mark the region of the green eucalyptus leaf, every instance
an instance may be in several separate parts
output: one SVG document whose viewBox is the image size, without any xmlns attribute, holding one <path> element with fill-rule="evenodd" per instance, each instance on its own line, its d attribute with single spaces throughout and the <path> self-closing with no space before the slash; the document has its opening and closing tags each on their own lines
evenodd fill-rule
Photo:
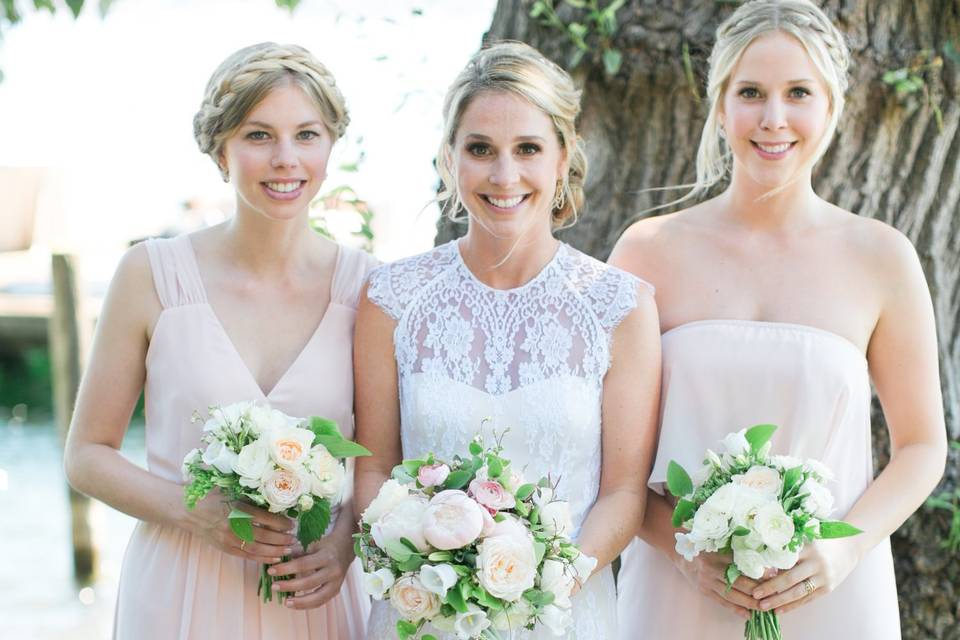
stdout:
<svg viewBox="0 0 960 640">
<path fill-rule="evenodd" d="M 471 455 L 478 456 L 483 452 L 483 448 L 481 444 L 475 440 L 471 441 L 468 448 Z"/>
<path fill-rule="evenodd" d="M 400 640 L 408 640 L 417 633 L 418 628 L 417 625 L 406 620 L 398 620 L 396 627 L 397 635 Z"/>
<path fill-rule="evenodd" d="M 751 448 L 751 452 L 755 454 L 759 452 L 766 443 L 770 440 L 778 426 L 771 424 L 759 424 L 747 429 L 744 435 Z"/>
<path fill-rule="evenodd" d="M 253 515 L 244 511 L 235 508 L 231 510 L 228 516 L 229 525 L 234 534 L 243 541 L 250 542 L 254 542 L 252 519 L 253 521 Z"/>
<path fill-rule="evenodd" d="M 693 492 L 693 484 L 689 475 L 683 467 L 675 461 L 671 460 L 668 465 L 667 474 L 667 487 L 671 494 L 679 498 L 688 495 Z"/>
<path fill-rule="evenodd" d="M 467 485 L 473 475 L 472 471 L 464 470 L 458 470 L 450 473 L 442 486 L 446 489 L 460 489 Z"/>
</svg>

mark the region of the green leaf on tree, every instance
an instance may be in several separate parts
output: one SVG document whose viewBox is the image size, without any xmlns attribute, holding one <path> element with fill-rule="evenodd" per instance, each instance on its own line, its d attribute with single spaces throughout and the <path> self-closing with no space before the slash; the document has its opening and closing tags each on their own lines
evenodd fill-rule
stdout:
<svg viewBox="0 0 960 640">
<path fill-rule="evenodd" d="M 329 523 L 331 514 L 331 507 L 330 502 L 326 499 L 315 499 L 313 507 L 308 511 L 301 513 L 298 519 L 298 529 L 297 536 L 304 549 L 311 543 L 321 538 L 324 534 Z"/>
<path fill-rule="evenodd" d="M 606 74 L 611 77 L 617 75 L 622 63 L 622 55 L 620 51 L 616 49 L 609 48 L 604 50 L 603 53 L 602 58 Z"/>
<path fill-rule="evenodd" d="M 693 484 L 689 475 L 681 465 L 675 461 L 671 460 L 668 465 L 667 474 L 667 487 L 671 494 L 679 498 L 690 494 L 693 490 Z"/>
<path fill-rule="evenodd" d="M 252 519 L 253 521 L 253 515 L 244 511 L 235 508 L 231 510 L 228 516 L 229 525 L 234 534 L 243 541 L 250 542 L 254 542 Z"/>
<path fill-rule="evenodd" d="M 762 448 L 771 438 L 773 434 L 777 429 L 777 426 L 772 424 L 759 424 L 747 429 L 744 435 L 751 448 L 751 452 L 755 454 L 759 452 Z"/>
</svg>

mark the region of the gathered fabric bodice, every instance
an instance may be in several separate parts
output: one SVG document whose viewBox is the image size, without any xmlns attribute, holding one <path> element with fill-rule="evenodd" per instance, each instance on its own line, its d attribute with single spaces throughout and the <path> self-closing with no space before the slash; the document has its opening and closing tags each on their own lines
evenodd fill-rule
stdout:
<svg viewBox="0 0 960 640">
<path fill-rule="evenodd" d="M 462 260 L 456 240 L 426 253 L 378 268 L 370 276 L 367 296 L 397 322 L 394 334 L 401 416 L 401 439 L 404 458 L 419 457 L 431 451 L 444 460 L 466 452 L 471 439 L 480 431 L 490 444 L 495 434 L 502 437 L 503 453 L 529 482 L 548 475 L 559 482 L 558 495 L 570 503 L 575 538 L 598 493 L 601 463 L 601 409 L 603 378 L 611 363 L 611 339 L 618 324 L 636 307 L 638 293 L 650 285 L 563 244 L 539 274 L 521 287 L 504 290 L 492 288 L 479 281 Z M 597 639 L 610 637 L 615 627 L 612 574 L 605 570 L 591 579 L 574 603 L 574 626 L 567 638 Z M 368 638 L 386 637 L 395 620 L 386 603 L 375 603 Z M 513 637 L 538 638 L 547 632 L 541 630 L 533 634 L 519 633 Z"/>
</svg>

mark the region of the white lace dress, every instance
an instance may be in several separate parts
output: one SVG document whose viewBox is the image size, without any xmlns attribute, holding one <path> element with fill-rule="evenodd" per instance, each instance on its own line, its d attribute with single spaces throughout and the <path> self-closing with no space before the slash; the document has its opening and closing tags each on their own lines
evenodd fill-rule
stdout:
<svg viewBox="0 0 960 640">
<path fill-rule="evenodd" d="M 542 271 L 524 286 L 508 290 L 493 289 L 480 282 L 464 264 L 455 240 L 426 253 L 383 266 L 370 275 L 368 297 L 397 321 L 394 339 L 398 369 L 403 457 L 410 458 L 433 452 L 444 459 L 465 451 L 486 417 L 485 434 L 510 428 L 503 440 L 506 455 L 530 480 L 549 474 L 560 479 L 558 492 L 570 502 L 575 538 L 597 496 L 601 469 L 601 406 L 603 378 L 610 365 L 610 336 L 621 320 L 636 306 L 638 293 L 649 296 L 647 284 L 563 244 Z M 616 595 L 610 567 L 593 576 L 574 600 L 574 624 L 566 639 L 604 640 L 616 637 Z M 374 602 L 367 638 L 395 638 L 396 615 L 388 602 Z M 534 632 L 514 632 L 513 638 L 528 640 L 554 637 L 545 629 Z M 440 639 L 454 638 L 430 628 L 426 629 Z"/>
</svg>

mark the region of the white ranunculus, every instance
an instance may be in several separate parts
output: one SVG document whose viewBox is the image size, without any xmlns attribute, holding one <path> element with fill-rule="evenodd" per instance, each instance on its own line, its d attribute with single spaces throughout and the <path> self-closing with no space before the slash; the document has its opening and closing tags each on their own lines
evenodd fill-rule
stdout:
<svg viewBox="0 0 960 640">
<path fill-rule="evenodd" d="M 442 598 L 446 595 L 447 591 L 457 583 L 458 577 L 456 571 L 449 564 L 429 565 L 425 564 L 420 567 L 419 577 L 422 584 L 426 589 L 436 594 Z"/>
<path fill-rule="evenodd" d="M 524 628 L 530 621 L 533 611 L 532 605 L 522 598 L 511 605 L 501 610 L 492 612 L 491 622 L 491 626 L 498 631 L 517 631 Z"/>
<path fill-rule="evenodd" d="M 794 468 L 803 466 L 803 461 L 795 457 L 787 455 L 777 455 L 769 457 L 769 460 L 774 466 L 785 471 Z"/>
<path fill-rule="evenodd" d="M 800 492 L 808 494 L 803 500 L 802 505 L 803 509 L 820 519 L 827 518 L 833 510 L 834 502 L 834 498 L 829 490 L 813 478 L 809 478 L 800 486 Z"/>
<path fill-rule="evenodd" d="M 234 472 L 240 476 L 240 484 L 245 487 L 255 489 L 261 487 L 261 480 L 265 473 L 270 462 L 269 452 L 265 442 L 258 439 L 245 446 L 241 450 L 233 467 Z"/>
<path fill-rule="evenodd" d="M 214 467 L 223 474 L 229 474 L 233 472 L 233 465 L 237 458 L 237 454 L 221 441 L 214 439 L 207 447 L 202 456 L 202 461 L 206 464 Z"/>
<path fill-rule="evenodd" d="M 571 606 L 570 595 L 576 583 L 572 568 L 569 568 L 567 564 L 561 561 L 553 559 L 548 559 L 543 562 L 540 575 L 540 590 L 554 594 L 554 604 L 562 608 L 567 608 Z"/>
<path fill-rule="evenodd" d="M 724 537 L 729 533 L 730 527 L 730 517 L 723 512 L 713 508 L 705 503 L 698 508 L 694 516 L 692 531 L 698 539 L 711 539 L 716 540 Z"/>
<path fill-rule="evenodd" d="M 799 550 L 795 551 L 791 551 L 787 548 L 779 549 L 768 548 L 762 552 L 764 564 L 782 570 L 787 570 L 792 568 L 798 560 L 799 556 Z"/>
<path fill-rule="evenodd" d="M 491 623 L 485 611 L 475 604 L 469 602 L 466 612 L 456 614 L 454 629 L 457 635 L 460 640 L 467 640 L 479 637 L 482 632 L 489 627 Z"/>
<path fill-rule="evenodd" d="M 430 547 L 424 537 L 423 520 L 428 504 L 426 500 L 420 496 L 410 495 L 396 504 L 379 518 L 371 527 L 371 535 L 379 548 L 386 550 L 389 541 L 398 541 L 402 538 L 406 538 L 414 544 L 419 551 L 428 551 Z"/>
<path fill-rule="evenodd" d="M 808 459 L 804 461 L 803 465 L 807 470 L 819 476 L 822 481 L 829 481 L 833 480 L 835 476 L 831 469 L 818 460 L 814 459 Z"/>
<path fill-rule="evenodd" d="M 287 469 L 294 469 L 302 466 L 310 453 L 314 437 L 314 433 L 308 429 L 284 426 L 279 428 L 268 430 L 262 437 L 267 439 L 271 457 L 276 464 Z"/>
<path fill-rule="evenodd" d="M 781 504 L 777 501 L 772 501 L 758 508 L 753 522 L 754 528 L 768 547 L 783 548 L 793 537 L 795 530 L 793 519 L 784 512 Z"/>
<path fill-rule="evenodd" d="M 181 469 L 184 482 L 190 482 L 192 478 L 187 465 L 196 464 L 202 461 L 202 451 L 198 448 L 194 448 L 185 455 Z"/>
<path fill-rule="evenodd" d="M 572 623 L 572 612 L 568 609 L 564 609 L 552 604 L 545 606 L 539 616 L 539 621 L 547 627 L 554 636 L 563 636 Z"/>
<path fill-rule="evenodd" d="M 367 524 L 371 525 L 377 521 L 383 514 L 409 495 L 409 486 L 402 484 L 394 479 L 388 479 L 381 487 L 377 495 L 362 514 L 362 521 Z"/>
<path fill-rule="evenodd" d="M 337 459 L 333 457 L 323 445 L 317 444 L 312 447 L 309 455 L 303 464 L 311 477 L 311 492 L 318 496 L 329 499 L 334 502 L 338 502 L 345 485 L 346 473 L 344 465 Z"/>
<path fill-rule="evenodd" d="M 540 521 L 543 527 L 544 533 L 549 536 L 569 537 L 573 529 L 573 525 L 568 502 L 564 501 L 552 501 L 540 508 Z"/>
<path fill-rule="evenodd" d="M 266 406 L 258 405 L 252 405 L 246 410 L 245 415 L 247 424 L 251 432 L 257 436 L 275 429 L 279 429 L 296 425 L 296 420 L 279 411 Z"/>
<path fill-rule="evenodd" d="M 759 508 L 772 500 L 749 487 L 738 485 L 730 485 L 736 487 L 736 499 L 732 514 L 733 522 L 735 526 L 744 526 L 749 528 L 753 526 L 753 520 Z"/>
<path fill-rule="evenodd" d="M 375 600 L 382 600 L 387 591 L 391 588 L 395 581 L 393 573 L 388 568 L 381 568 L 374 572 L 367 573 L 363 573 L 363 585 L 366 592 Z"/>
<path fill-rule="evenodd" d="M 755 550 L 746 548 L 744 549 L 733 549 L 734 563 L 741 573 L 755 580 L 760 579 L 763 575 L 765 568 L 763 555 Z"/>
<path fill-rule="evenodd" d="M 285 511 L 297 505 L 300 497 L 309 490 L 309 478 L 302 470 L 292 470 L 280 468 L 276 468 L 266 472 L 262 481 L 261 491 L 269 506 L 268 507 L 271 512 L 277 513 Z"/>
<path fill-rule="evenodd" d="M 773 468 L 761 465 L 754 465 L 749 470 L 742 474 L 737 474 L 732 477 L 732 482 L 751 489 L 763 496 L 770 499 L 774 499 L 779 497 L 782 487 L 782 481 L 779 471 Z"/>
<path fill-rule="evenodd" d="M 725 452 L 733 456 L 736 456 L 748 453 L 750 450 L 750 445 L 745 436 L 746 429 L 728 434 L 722 441 Z"/>
<path fill-rule="evenodd" d="M 401 578 L 394 583 L 390 590 L 390 601 L 393 607 L 399 612 L 400 616 L 415 623 L 424 618 L 429 620 L 439 614 L 441 606 L 440 598 L 435 594 L 425 589 L 418 578 L 414 576 L 407 576 Z"/>
<path fill-rule="evenodd" d="M 542 508 L 551 501 L 553 500 L 554 490 L 550 486 L 546 487 L 538 487 L 533 494 L 532 499 L 534 503 L 538 508 Z"/>
<path fill-rule="evenodd" d="M 681 555 L 687 561 L 691 561 L 698 555 L 700 550 L 694 539 L 688 534 L 680 532 L 676 532 L 675 535 L 676 542 L 675 549 L 678 555 Z"/>
<path fill-rule="evenodd" d="M 476 562 L 478 580 L 487 592 L 496 597 L 511 602 L 520 598 L 524 592 L 534 586 L 537 570 L 537 560 L 532 535 L 523 525 L 510 519 L 497 523 L 493 534 L 485 538 L 478 546 L 478 554 Z"/>
<path fill-rule="evenodd" d="M 734 484 L 725 484 L 717 489 L 704 503 L 703 505 L 728 517 L 732 515 L 734 509 L 738 502 L 738 494 L 742 493 L 742 488 Z"/>
</svg>

